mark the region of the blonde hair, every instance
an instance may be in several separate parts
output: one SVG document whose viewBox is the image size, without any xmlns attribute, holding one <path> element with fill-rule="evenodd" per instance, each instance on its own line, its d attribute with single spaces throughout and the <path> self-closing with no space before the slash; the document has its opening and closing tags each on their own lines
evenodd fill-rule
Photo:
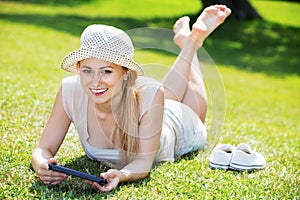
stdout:
<svg viewBox="0 0 300 200">
<path fill-rule="evenodd" d="M 115 132 L 114 137 L 118 137 L 119 141 L 121 141 L 120 147 L 121 151 L 121 162 L 119 167 L 121 167 L 132 161 L 132 160 L 140 150 L 139 139 L 139 105 L 138 101 L 139 97 L 138 93 L 134 87 L 137 76 L 137 72 L 129 70 L 125 75 L 126 77 L 122 84 L 122 91 L 123 91 L 121 99 L 120 106 L 117 113 L 116 112 L 115 119 L 117 124 L 117 128 Z"/>
</svg>

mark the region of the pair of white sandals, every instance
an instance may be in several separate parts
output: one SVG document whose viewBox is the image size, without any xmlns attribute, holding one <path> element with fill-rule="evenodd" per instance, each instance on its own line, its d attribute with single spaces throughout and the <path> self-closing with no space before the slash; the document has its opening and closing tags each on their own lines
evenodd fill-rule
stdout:
<svg viewBox="0 0 300 200">
<path fill-rule="evenodd" d="M 209 159 L 209 164 L 212 169 L 222 169 L 226 170 L 229 169 L 239 171 L 252 171 L 262 169 L 266 166 L 266 161 L 263 155 L 257 152 L 252 150 L 248 144 L 242 143 L 235 147 L 229 144 L 217 144 L 217 145 L 213 150 L 211 155 Z"/>
</svg>

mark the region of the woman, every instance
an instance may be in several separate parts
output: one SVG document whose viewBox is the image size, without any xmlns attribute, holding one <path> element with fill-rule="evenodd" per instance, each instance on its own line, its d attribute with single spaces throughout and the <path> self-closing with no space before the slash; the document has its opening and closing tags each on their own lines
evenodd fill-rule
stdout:
<svg viewBox="0 0 300 200">
<path fill-rule="evenodd" d="M 43 183 L 55 185 L 67 179 L 67 175 L 49 170 L 47 164 L 58 164 L 54 157 L 63 141 L 71 122 L 75 125 L 87 157 L 108 163 L 114 168 L 99 175 L 109 181 L 104 187 L 90 181 L 86 182 L 97 187 L 100 191 L 105 192 L 112 190 L 121 182 L 138 180 L 148 175 L 153 163 L 163 161 L 173 161 L 176 157 L 204 147 L 206 139 L 206 130 L 204 124 L 207 106 L 205 89 L 199 68 L 196 52 L 201 46 L 207 36 L 230 15 L 231 11 L 226 6 L 217 5 L 206 8 L 189 31 L 189 17 L 180 18 L 174 26 L 175 37 L 174 42 L 181 48 L 181 52 L 161 84 L 149 78 L 144 77 L 142 68 L 133 60 L 133 47 L 130 39 L 126 33 L 114 27 L 102 25 L 92 25 L 87 27 L 81 35 L 81 47 L 64 58 L 61 64 L 62 68 L 68 71 L 77 71 L 79 76 L 72 76 L 64 79 L 61 87 L 57 94 L 51 115 L 44 129 L 37 147 L 34 151 L 32 157 L 32 165 Z"/>
</svg>

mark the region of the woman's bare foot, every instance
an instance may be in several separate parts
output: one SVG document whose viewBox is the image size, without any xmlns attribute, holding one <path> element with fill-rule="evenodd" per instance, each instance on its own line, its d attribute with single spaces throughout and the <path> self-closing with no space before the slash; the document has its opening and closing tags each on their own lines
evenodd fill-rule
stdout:
<svg viewBox="0 0 300 200">
<path fill-rule="evenodd" d="M 204 10 L 200 15 L 195 23 L 193 24 L 192 29 L 190 36 L 190 38 L 198 43 L 199 47 L 202 46 L 203 42 L 208 36 L 211 33 L 221 24 L 222 24 L 227 17 L 231 14 L 231 10 L 224 5 L 215 5 L 205 8 Z"/>
<path fill-rule="evenodd" d="M 173 32 L 174 30 L 175 35 L 173 39 L 175 44 L 179 46 L 181 48 L 183 47 L 185 40 L 190 34 L 191 32 L 189 26 L 189 22 L 190 20 L 188 16 L 184 16 L 184 17 L 179 18 L 176 22 L 173 27 Z"/>
</svg>

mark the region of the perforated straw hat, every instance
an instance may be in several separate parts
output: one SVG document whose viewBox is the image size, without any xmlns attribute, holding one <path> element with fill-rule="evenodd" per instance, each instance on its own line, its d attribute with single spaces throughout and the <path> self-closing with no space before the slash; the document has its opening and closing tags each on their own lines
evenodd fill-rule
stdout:
<svg viewBox="0 0 300 200">
<path fill-rule="evenodd" d="M 133 60 L 134 48 L 130 38 L 125 32 L 117 28 L 111 26 L 94 24 L 87 27 L 83 32 L 81 36 L 81 44 L 80 48 L 70 53 L 64 57 L 61 63 L 61 68 L 67 71 L 72 72 L 76 72 L 76 68 L 77 62 L 89 58 L 98 58 L 127 68 L 137 72 L 139 75 L 143 75 L 143 70 L 140 65 Z"/>
</svg>

